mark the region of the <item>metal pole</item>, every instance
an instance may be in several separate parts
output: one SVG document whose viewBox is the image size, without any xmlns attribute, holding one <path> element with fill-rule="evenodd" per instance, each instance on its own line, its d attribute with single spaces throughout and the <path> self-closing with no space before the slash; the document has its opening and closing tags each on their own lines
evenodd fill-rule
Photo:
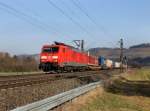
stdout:
<svg viewBox="0 0 150 111">
<path fill-rule="evenodd" d="M 126 56 L 124 58 L 125 68 L 127 72 L 128 66 L 128 60 Z"/>
<path fill-rule="evenodd" d="M 84 51 L 84 40 L 81 40 L 81 51 Z"/>
<path fill-rule="evenodd" d="M 123 39 L 121 37 L 120 42 L 120 61 L 121 65 L 120 70 L 121 74 L 123 71 Z"/>
</svg>

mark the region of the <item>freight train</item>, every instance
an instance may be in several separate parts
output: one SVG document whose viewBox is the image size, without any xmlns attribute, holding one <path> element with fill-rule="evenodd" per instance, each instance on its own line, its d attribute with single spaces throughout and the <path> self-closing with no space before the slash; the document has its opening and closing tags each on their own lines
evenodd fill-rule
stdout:
<svg viewBox="0 0 150 111">
<path fill-rule="evenodd" d="M 54 71 L 58 72 L 62 72 L 67 71 L 67 72 L 78 71 L 90 70 L 101 69 L 111 69 L 115 67 L 118 68 L 120 67 L 120 63 L 115 62 L 115 63 L 111 60 L 100 56 L 100 57 L 93 56 L 86 52 L 83 52 L 71 46 L 67 45 L 63 43 L 57 42 L 53 43 L 55 44 L 49 45 L 44 45 L 42 48 L 40 56 L 40 60 L 39 69 L 44 71 L 45 72 Z"/>
<path fill-rule="evenodd" d="M 98 67 L 98 61 L 97 57 L 93 56 L 92 56 L 73 47 L 65 44 L 63 43 L 55 42 L 55 44 L 49 45 L 45 45 L 42 47 L 42 51 L 40 55 L 40 62 L 39 69 L 43 70 L 44 72 L 53 71 L 51 70 L 58 71 L 69 71 L 69 72 L 73 71 L 84 70 L 88 70 L 93 67 Z"/>
<path fill-rule="evenodd" d="M 99 65 L 101 68 L 102 69 L 117 69 L 121 67 L 121 63 L 119 62 L 114 61 L 106 58 L 102 56 L 99 56 L 98 61 L 99 61 Z M 125 66 L 124 65 L 124 67 L 125 67 Z"/>
</svg>

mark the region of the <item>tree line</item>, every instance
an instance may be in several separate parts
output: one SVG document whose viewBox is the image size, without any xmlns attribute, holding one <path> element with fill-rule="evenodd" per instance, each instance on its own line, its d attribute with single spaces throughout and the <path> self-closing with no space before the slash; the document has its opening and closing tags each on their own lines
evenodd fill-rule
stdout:
<svg viewBox="0 0 150 111">
<path fill-rule="evenodd" d="M 14 55 L 15 56 L 10 56 L 10 54 L 8 53 L 0 53 L 0 72 L 25 72 L 34 71 L 38 71 L 38 63 L 35 59 L 35 58 L 29 56 L 25 56 L 21 57 Z"/>
</svg>

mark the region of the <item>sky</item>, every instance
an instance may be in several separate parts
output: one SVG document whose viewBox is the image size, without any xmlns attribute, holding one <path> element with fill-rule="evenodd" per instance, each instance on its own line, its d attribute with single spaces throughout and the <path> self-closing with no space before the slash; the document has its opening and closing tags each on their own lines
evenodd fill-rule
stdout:
<svg viewBox="0 0 150 111">
<path fill-rule="evenodd" d="M 51 44 L 55 41 L 64 42 L 68 44 L 73 44 L 72 41 L 75 40 L 85 40 L 85 47 L 86 49 L 94 47 L 120 47 L 118 42 L 122 37 L 124 41 L 124 47 L 128 47 L 135 44 L 146 43 L 150 42 L 150 0 L 0 0 L 0 52 L 8 52 L 12 54 L 35 54 L 40 52 L 42 45 L 47 44 Z"/>
</svg>

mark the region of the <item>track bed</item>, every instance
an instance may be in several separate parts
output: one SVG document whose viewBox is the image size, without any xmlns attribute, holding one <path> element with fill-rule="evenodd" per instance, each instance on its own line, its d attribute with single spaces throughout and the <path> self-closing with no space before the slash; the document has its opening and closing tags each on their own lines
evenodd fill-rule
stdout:
<svg viewBox="0 0 150 111">
<path fill-rule="evenodd" d="M 16 108 L 16 107 L 24 105 L 49 97 L 74 88 L 81 86 L 90 82 L 96 81 L 101 79 L 102 80 L 106 80 L 113 74 L 117 74 L 118 72 L 119 71 L 115 71 L 111 70 L 111 71 L 104 70 L 102 71 L 97 71 L 79 72 L 71 73 L 51 74 L 44 74 L 25 76 L 9 76 L 8 78 L 6 77 L 0 77 L 0 111 L 5 111 Z"/>
</svg>

